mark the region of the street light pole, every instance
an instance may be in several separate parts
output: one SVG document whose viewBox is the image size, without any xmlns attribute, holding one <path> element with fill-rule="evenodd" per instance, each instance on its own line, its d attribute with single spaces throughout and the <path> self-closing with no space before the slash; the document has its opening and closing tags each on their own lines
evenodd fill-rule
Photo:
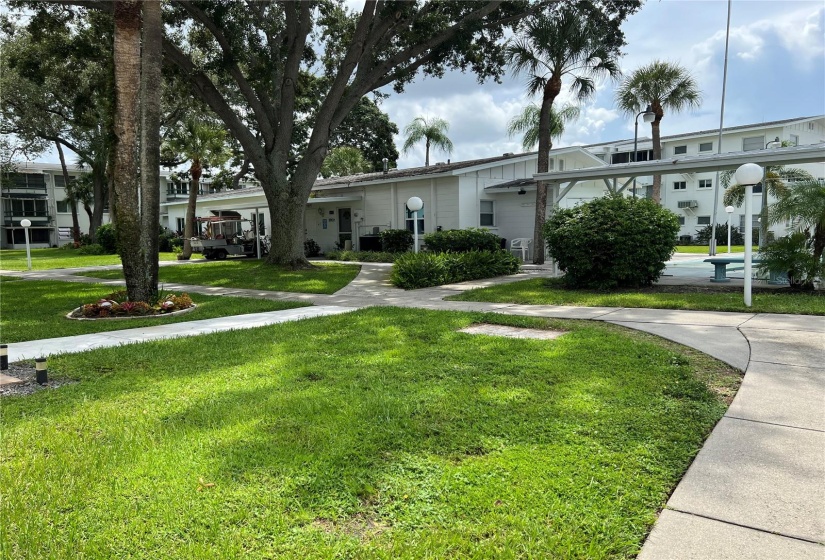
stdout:
<svg viewBox="0 0 825 560">
<path fill-rule="evenodd" d="M 761 202 L 760 215 L 761 217 L 759 233 L 759 241 L 758 245 L 760 250 L 763 249 L 766 244 L 768 223 L 767 217 L 768 195 L 767 188 L 768 170 L 768 166 L 765 166 L 763 174 L 762 185 Z M 778 136 L 774 140 L 766 143 L 765 149 L 772 148 L 781 147 L 781 142 Z"/>
<path fill-rule="evenodd" d="M 655 114 L 652 110 L 652 106 L 648 104 L 644 111 L 640 111 L 635 117 L 634 122 L 634 138 L 633 163 L 637 162 L 637 151 L 638 129 L 638 120 L 639 116 L 644 115 L 643 120 L 647 123 L 652 122 L 655 118 Z M 636 199 L 636 178 L 634 175 L 633 182 L 633 198 Z"/>
<path fill-rule="evenodd" d="M 30 250 L 29 229 L 31 225 L 31 221 L 28 219 L 23 219 L 20 223 L 24 230 L 25 241 L 27 258 L 27 262 L 28 270 L 31 271 L 32 269 Z"/>
<path fill-rule="evenodd" d="M 763 170 L 759 165 L 752 163 L 745 163 L 736 170 L 735 177 L 737 184 L 744 185 L 746 190 L 745 195 L 745 238 L 744 275 L 744 303 L 746 307 L 751 307 L 752 283 L 752 197 L 753 185 L 757 184 L 763 176 Z"/>
<path fill-rule="evenodd" d="M 413 197 L 409 198 L 406 204 L 407 208 L 413 213 L 414 235 L 414 252 L 418 253 L 419 249 L 418 245 L 418 213 L 423 207 L 423 201 L 418 197 Z"/>
<path fill-rule="evenodd" d="M 727 226 L 727 236 L 728 254 L 731 254 L 731 218 L 732 214 L 735 210 L 733 206 L 727 206 L 725 209 L 728 215 Z M 715 235 L 715 229 L 714 232 Z"/>
</svg>

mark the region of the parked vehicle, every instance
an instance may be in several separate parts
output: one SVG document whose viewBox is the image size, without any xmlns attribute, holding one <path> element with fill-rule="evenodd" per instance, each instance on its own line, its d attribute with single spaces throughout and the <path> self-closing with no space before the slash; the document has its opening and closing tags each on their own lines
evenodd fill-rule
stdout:
<svg viewBox="0 0 825 560">
<path fill-rule="evenodd" d="M 258 235 L 256 239 L 254 230 L 242 230 L 243 222 L 250 222 L 246 219 L 238 218 L 204 217 L 198 218 L 198 222 L 206 225 L 204 236 L 190 239 L 193 252 L 202 254 L 207 260 L 224 259 L 231 255 L 235 256 L 258 257 L 258 249 L 260 245 L 260 256 L 265 256 L 269 253 L 270 243 L 269 236 Z"/>
</svg>

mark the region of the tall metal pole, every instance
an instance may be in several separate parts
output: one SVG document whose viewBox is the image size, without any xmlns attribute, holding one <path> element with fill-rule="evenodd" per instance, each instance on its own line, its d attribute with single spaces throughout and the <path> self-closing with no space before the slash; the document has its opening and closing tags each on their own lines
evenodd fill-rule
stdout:
<svg viewBox="0 0 825 560">
<path fill-rule="evenodd" d="M 746 307 L 751 307 L 752 283 L 752 200 L 753 184 L 746 185 L 744 212 L 745 210 L 745 237 L 744 274 L 744 303 Z"/>
<path fill-rule="evenodd" d="M 727 71 L 728 63 L 730 25 L 732 0 L 728 0 L 725 49 L 722 91 L 719 129 L 717 143 L 717 154 L 721 154 L 722 133 L 723 127 L 725 102 Z M 716 253 L 715 230 L 716 225 L 720 175 L 717 169 L 713 193 L 712 218 L 711 222 L 713 234 L 711 240 L 709 255 L 713 257 Z"/>
</svg>

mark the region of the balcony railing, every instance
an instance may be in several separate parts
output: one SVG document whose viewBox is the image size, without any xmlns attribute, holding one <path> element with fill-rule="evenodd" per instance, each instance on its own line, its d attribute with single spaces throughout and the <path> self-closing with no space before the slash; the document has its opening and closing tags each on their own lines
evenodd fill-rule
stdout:
<svg viewBox="0 0 825 560">
<path fill-rule="evenodd" d="M 4 226 L 15 226 L 19 227 L 21 219 L 29 219 L 32 223 L 33 226 L 39 226 L 48 225 L 51 220 L 51 216 L 48 212 L 38 211 L 28 211 L 18 212 L 6 211 L 4 214 Z"/>
</svg>

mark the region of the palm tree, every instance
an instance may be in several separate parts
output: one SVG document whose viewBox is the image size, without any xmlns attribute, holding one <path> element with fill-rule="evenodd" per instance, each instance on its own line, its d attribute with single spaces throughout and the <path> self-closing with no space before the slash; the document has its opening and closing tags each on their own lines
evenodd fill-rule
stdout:
<svg viewBox="0 0 825 560">
<path fill-rule="evenodd" d="M 323 178 L 345 176 L 361 173 L 366 173 L 372 171 L 372 165 L 358 148 L 347 146 L 342 146 L 332 149 L 326 157 L 320 172 Z"/>
<path fill-rule="evenodd" d="M 765 167 L 766 182 L 763 193 L 778 200 L 789 192 L 785 181 L 802 181 L 814 178 L 807 171 L 797 168 L 780 167 Z M 731 184 L 734 174 L 733 170 L 723 171 L 720 177 L 720 181 L 725 190 L 723 197 L 723 205 L 740 207 L 744 201 L 746 189 L 745 185 Z M 760 213 L 759 247 L 764 248 L 767 242 L 768 223 L 775 223 L 770 221 L 768 205 L 763 203 Z M 767 200 L 767 196 L 763 196 L 763 200 Z M 763 187 L 761 182 L 757 185 Z"/>
<path fill-rule="evenodd" d="M 507 130 L 509 138 L 523 133 L 522 148 L 526 151 L 531 151 L 539 141 L 539 127 L 540 107 L 531 103 L 525 107 L 521 113 L 509 121 Z M 564 132 L 566 124 L 574 121 L 579 117 L 580 109 L 576 106 L 567 104 L 558 111 L 552 107 L 550 113 L 550 138 L 559 138 Z"/>
<path fill-rule="evenodd" d="M 577 12 L 571 9 L 563 9 L 555 14 L 541 14 L 525 20 L 520 35 L 504 50 L 515 76 L 524 73 L 528 77 L 527 90 L 530 96 L 540 94 L 542 98 L 538 120 L 538 173 L 549 171 L 549 152 L 552 147 L 552 123 L 551 112 L 555 99 L 561 92 L 563 79 L 571 79 L 570 90 L 581 101 L 592 97 L 596 89 L 595 79 L 602 76 L 617 78 L 620 74 L 616 58 L 619 47 Z M 547 185 L 540 181 L 537 186 L 534 238 L 534 248 L 544 247 L 543 234 L 547 202 Z M 544 264 L 544 250 L 535 250 L 533 263 Z"/>
<path fill-rule="evenodd" d="M 661 158 L 660 124 L 665 112 L 680 112 L 688 108 L 700 106 L 701 93 L 695 80 L 687 70 L 676 64 L 658 60 L 637 69 L 624 80 L 616 92 L 616 102 L 620 110 L 629 115 L 635 115 L 649 104 L 656 117 L 651 123 L 654 161 Z M 653 183 L 653 199 L 659 204 L 661 197 L 661 175 L 655 175 Z"/>
<path fill-rule="evenodd" d="M 825 183 L 810 176 L 810 178 L 795 182 L 787 188 L 787 192 L 775 203 L 770 206 L 770 222 L 774 224 L 784 221 L 796 222 L 797 230 L 812 230 L 813 252 L 814 262 L 821 266 L 823 253 L 825 249 Z"/>
<path fill-rule="evenodd" d="M 188 260 L 192 255 L 191 238 L 194 234 L 194 227 L 197 196 L 200 188 L 200 181 L 204 168 L 223 165 L 231 155 L 227 143 L 226 130 L 211 123 L 195 118 L 191 118 L 184 121 L 181 127 L 173 131 L 163 147 L 164 159 L 168 161 L 173 160 L 179 163 L 187 161 L 191 162 L 189 172 L 191 180 L 184 229 L 184 241 L 183 252 L 179 256 L 179 260 Z"/>
<path fill-rule="evenodd" d="M 431 146 L 447 153 L 451 154 L 454 146 L 446 134 L 449 129 L 449 123 L 443 119 L 435 117 L 431 118 L 423 117 L 419 117 L 415 119 L 406 127 L 404 132 L 407 138 L 402 149 L 405 154 L 411 150 L 414 145 L 424 140 L 425 142 L 425 166 L 429 166 L 429 155 Z"/>
</svg>

